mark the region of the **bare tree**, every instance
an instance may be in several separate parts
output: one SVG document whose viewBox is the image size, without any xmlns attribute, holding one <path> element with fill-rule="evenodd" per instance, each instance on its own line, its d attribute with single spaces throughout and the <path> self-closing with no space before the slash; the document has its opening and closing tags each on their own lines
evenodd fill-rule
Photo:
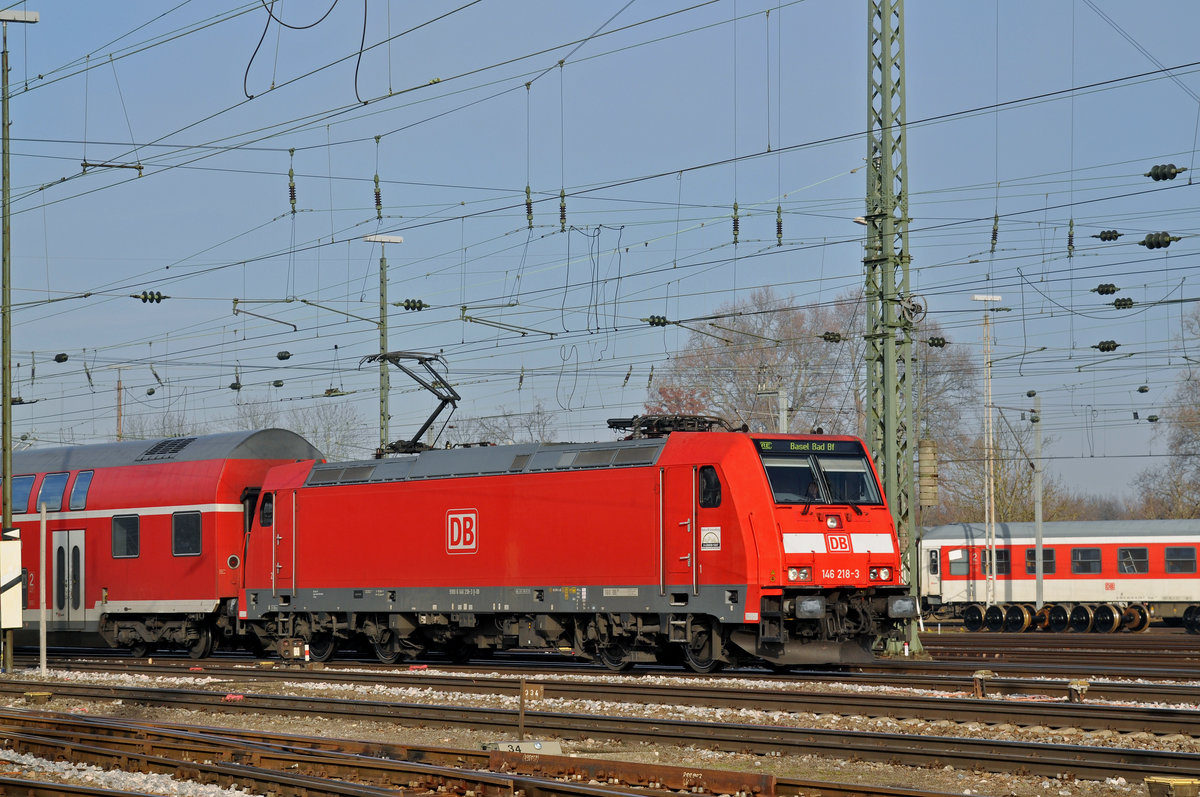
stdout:
<svg viewBox="0 0 1200 797">
<path fill-rule="evenodd" d="M 364 422 L 353 403 L 328 399 L 316 401 L 311 405 L 294 410 L 288 416 L 289 426 L 325 454 L 326 458 L 331 461 L 366 458 L 374 454 L 376 429 Z"/>
<path fill-rule="evenodd" d="M 828 433 L 855 433 L 859 426 L 854 388 L 860 367 L 853 342 L 861 338 L 861 314 L 856 296 L 848 296 L 831 305 L 796 306 L 790 298 L 777 297 L 769 287 L 754 290 L 745 301 L 720 306 L 711 317 L 682 324 L 691 332 L 684 349 L 676 354 L 645 403 L 647 413 L 715 414 L 756 431 L 777 431 L 779 424 L 778 392 L 781 387 L 786 403 L 786 419 L 789 430 L 807 431 L 818 426 Z"/>
<path fill-rule="evenodd" d="M 457 418 L 450 429 L 449 442 L 458 445 L 480 443 L 507 443 L 550 442 L 555 440 L 554 417 L 539 400 L 535 404 L 533 409 L 527 412 L 511 412 L 501 406 L 497 415 Z"/>
</svg>

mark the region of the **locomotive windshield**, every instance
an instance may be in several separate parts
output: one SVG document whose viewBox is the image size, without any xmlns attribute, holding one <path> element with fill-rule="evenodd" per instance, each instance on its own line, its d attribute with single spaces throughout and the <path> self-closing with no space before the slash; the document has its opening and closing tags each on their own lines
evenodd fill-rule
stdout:
<svg viewBox="0 0 1200 797">
<path fill-rule="evenodd" d="M 880 493 L 862 446 L 853 441 L 809 440 L 756 440 L 776 503 L 785 504 L 807 503 L 812 504 L 882 504 Z"/>
</svg>

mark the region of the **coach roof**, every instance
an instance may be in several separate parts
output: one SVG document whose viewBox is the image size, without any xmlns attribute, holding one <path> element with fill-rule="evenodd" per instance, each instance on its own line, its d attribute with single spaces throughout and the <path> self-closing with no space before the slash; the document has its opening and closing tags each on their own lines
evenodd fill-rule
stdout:
<svg viewBox="0 0 1200 797">
<path fill-rule="evenodd" d="M 1105 538 L 1132 542 L 1150 536 L 1194 536 L 1200 534 L 1200 519 L 1169 519 L 1163 520 L 1056 521 L 1043 523 L 1043 538 L 1047 545 L 1071 540 Z M 986 545 L 986 531 L 983 523 L 959 523 L 922 529 L 921 541 L 948 543 L 962 542 L 975 545 Z M 1017 542 L 1022 545 L 1033 540 L 1036 533 L 1035 524 L 1031 522 L 999 523 L 995 523 L 995 537 L 998 543 Z"/>
<path fill-rule="evenodd" d="M 43 473 L 115 467 L 158 462 L 189 462 L 224 459 L 241 460 L 251 459 L 290 460 L 323 459 L 322 453 L 302 437 L 290 431 L 281 429 L 251 430 L 197 436 L 128 441 L 47 449 L 30 449 L 13 453 L 13 474 Z"/>
</svg>

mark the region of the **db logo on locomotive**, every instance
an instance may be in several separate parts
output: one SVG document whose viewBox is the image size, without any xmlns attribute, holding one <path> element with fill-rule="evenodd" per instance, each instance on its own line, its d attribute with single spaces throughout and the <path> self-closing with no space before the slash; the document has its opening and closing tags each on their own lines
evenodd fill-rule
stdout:
<svg viewBox="0 0 1200 797">
<path fill-rule="evenodd" d="M 477 509 L 457 509 L 447 511 L 447 553 L 453 554 L 474 553 L 478 551 L 478 534 Z"/>
<path fill-rule="evenodd" d="M 851 552 L 851 543 L 849 535 L 845 534 L 826 534 L 828 552 Z"/>
</svg>

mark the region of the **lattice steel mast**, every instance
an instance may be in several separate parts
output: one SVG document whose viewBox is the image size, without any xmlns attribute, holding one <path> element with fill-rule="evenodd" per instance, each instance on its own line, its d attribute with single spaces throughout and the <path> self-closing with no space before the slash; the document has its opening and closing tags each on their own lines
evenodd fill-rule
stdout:
<svg viewBox="0 0 1200 797">
<path fill-rule="evenodd" d="M 866 207 L 867 249 L 865 254 L 867 319 L 866 340 L 866 437 L 881 476 L 900 537 L 909 581 L 916 558 L 913 519 L 913 464 L 907 438 L 913 427 L 913 380 L 916 374 L 912 351 L 913 305 L 909 295 L 908 201 L 905 148 L 903 0 L 868 0 L 869 24 L 868 71 L 868 134 Z"/>
</svg>

